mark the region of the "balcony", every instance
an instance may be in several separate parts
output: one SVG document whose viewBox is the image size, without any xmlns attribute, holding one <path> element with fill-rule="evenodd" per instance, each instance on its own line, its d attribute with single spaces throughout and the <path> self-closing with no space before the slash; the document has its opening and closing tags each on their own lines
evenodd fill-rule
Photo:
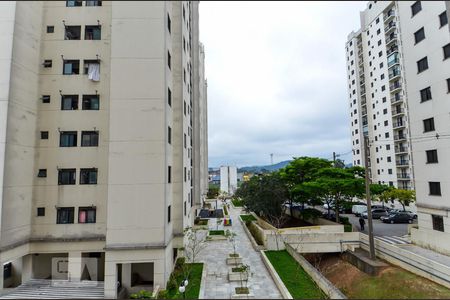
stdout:
<svg viewBox="0 0 450 300">
<path fill-rule="evenodd" d="M 409 166 L 409 160 L 398 160 L 397 162 L 396 160 L 396 165 L 399 166 Z"/>
<path fill-rule="evenodd" d="M 401 101 L 403 101 L 403 95 L 398 94 L 394 94 L 396 95 L 392 95 L 390 98 L 391 102 L 391 104 L 395 104 Z"/>
<path fill-rule="evenodd" d="M 401 74 L 400 69 L 393 69 L 395 70 L 391 72 L 391 70 L 388 75 L 389 79 L 389 81 L 391 81 L 397 79 Z"/>
<path fill-rule="evenodd" d="M 387 62 L 388 60 L 388 68 L 390 68 L 400 63 L 399 56 L 397 54 L 393 54 L 393 58 L 389 57 L 388 56 Z"/>
<path fill-rule="evenodd" d="M 402 88 L 401 82 L 399 81 L 397 81 L 395 82 L 389 86 L 390 90 L 390 92 L 393 92 L 397 90 Z"/>
<path fill-rule="evenodd" d="M 361 95 L 365 95 L 366 91 L 364 86 L 362 89 L 361 87 L 361 93 L 360 91 Z"/>
<path fill-rule="evenodd" d="M 392 42 L 397 40 L 397 34 L 391 34 L 390 36 L 386 38 L 386 46 L 388 46 Z"/>
<path fill-rule="evenodd" d="M 362 116 L 367 115 L 367 109 L 362 109 L 362 110 L 361 113 L 362 111 Z"/>
<path fill-rule="evenodd" d="M 396 23 L 392 21 L 391 21 L 388 26 L 385 27 L 385 34 L 387 35 L 394 31 L 396 27 Z"/>
<path fill-rule="evenodd" d="M 387 50 L 386 55 L 387 53 L 387 57 L 388 56 L 393 53 L 398 52 L 398 47 L 399 46 L 395 45 L 391 47 Z"/>
<path fill-rule="evenodd" d="M 389 22 L 390 21 L 394 18 L 395 14 L 395 11 L 392 9 L 389 10 L 389 11 L 385 13 L 383 18 L 385 23 Z"/>
<path fill-rule="evenodd" d="M 400 173 L 397 174 L 397 179 L 404 180 L 409 180 L 410 178 L 410 174 Z"/>
<path fill-rule="evenodd" d="M 398 134 L 400 135 L 395 135 L 394 137 L 394 141 L 399 141 L 406 140 L 406 135 L 402 134 Z"/>
<path fill-rule="evenodd" d="M 395 109 L 392 111 L 392 115 L 393 117 L 399 115 L 405 114 L 405 110 L 403 108 L 397 109 L 399 108 Z"/>
<path fill-rule="evenodd" d="M 393 124 L 393 128 L 396 129 L 402 128 L 405 127 L 405 122 L 401 121 L 403 122 L 394 122 Z"/>
<path fill-rule="evenodd" d="M 395 147 L 395 153 L 398 154 L 404 154 L 408 152 L 408 148 L 404 146 L 398 146 L 400 147 Z"/>
</svg>

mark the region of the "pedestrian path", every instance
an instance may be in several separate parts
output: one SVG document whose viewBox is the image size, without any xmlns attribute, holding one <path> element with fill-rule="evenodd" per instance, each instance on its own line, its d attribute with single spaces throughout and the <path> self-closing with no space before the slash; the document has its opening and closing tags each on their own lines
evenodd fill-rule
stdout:
<svg viewBox="0 0 450 300">
<path fill-rule="evenodd" d="M 278 289 L 267 270 L 260 256 L 260 253 L 254 250 L 238 218 L 240 214 L 240 209 L 236 209 L 230 208 L 229 211 L 232 222 L 232 226 L 223 227 L 221 224 L 218 229 L 229 229 L 237 234 L 236 239 L 237 251 L 243 259 L 243 264 L 249 265 L 251 274 L 248 283 L 251 293 L 255 298 L 264 299 L 281 299 L 282 297 Z M 206 248 L 199 255 L 200 261 L 205 263 L 206 269 L 206 277 L 204 289 L 204 295 L 205 299 L 229 299 L 234 292 L 234 288 L 240 286 L 240 282 L 228 282 L 228 273 L 232 266 L 226 265 L 226 258 L 228 254 L 233 252 L 232 244 L 228 241 L 209 241 Z M 210 219 L 209 223 L 210 229 L 216 229 L 216 219 Z"/>
<path fill-rule="evenodd" d="M 394 236 L 376 236 L 375 238 L 388 243 L 391 244 L 396 245 L 400 244 L 402 245 L 411 244 L 411 241 L 408 239 L 404 237 Z"/>
</svg>

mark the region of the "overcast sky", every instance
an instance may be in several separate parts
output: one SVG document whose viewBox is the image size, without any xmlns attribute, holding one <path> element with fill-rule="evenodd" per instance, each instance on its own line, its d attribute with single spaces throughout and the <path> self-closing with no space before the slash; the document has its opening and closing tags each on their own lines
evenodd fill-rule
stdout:
<svg viewBox="0 0 450 300">
<path fill-rule="evenodd" d="M 270 153 L 274 154 L 274 163 L 297 156 L 315 156 L 331 158 L 333 150 L 337 153 L 348 153 L 351 149 L 345 58 L 345 44 L 347 36 L 351 31 L 359 28 L 359 12 L 365 8 L 367 2 L 217 2 L 201 1 L 200 6 L 200 37 L 205 46 L 206 60 L 206 75 L 208 82 L 209 156 L 209 166 L 232 165 L 242 166 L 270 164 Z M 351 163 L 351 154 L 344 157 L 346 163 Z"/>
</svg>

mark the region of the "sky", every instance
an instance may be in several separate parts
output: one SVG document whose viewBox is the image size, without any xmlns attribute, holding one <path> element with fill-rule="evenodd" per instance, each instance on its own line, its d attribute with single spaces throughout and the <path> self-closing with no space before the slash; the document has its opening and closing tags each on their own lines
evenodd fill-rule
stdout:
<svg viewBox="0 0 450 300">
<path fill-rule="evenodd" d="M 345 46 L 347 36 L 352 30 L 356 31 L 360 26 L 359 12 L 365 9 L 367 2 L 228 2 L 200 1 L 200 38 L 205 47 L 205 69 L 208 85 L 208 120 L 209 166 L 234 165 L 238 166 L 267 165 L 272 162 L 269 154 L 273 153 L 274 163 L 300 156 L 315 156 L 331 159 L 334 150 L 347 163 L 351 162 L 351 135 L 347 90 Z"/>
</svg>

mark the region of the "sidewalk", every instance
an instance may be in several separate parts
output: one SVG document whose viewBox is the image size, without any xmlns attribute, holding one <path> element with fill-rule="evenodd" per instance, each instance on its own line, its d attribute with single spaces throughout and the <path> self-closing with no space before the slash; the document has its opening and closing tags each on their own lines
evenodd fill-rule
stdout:
<svg viewBox="0 0 450 300">
<path fill-rule="evenodd" d="M 231 230 L 237 234 L 236 239 L 237 251 L 243 258 L 243 263 L 250 266 L 250 277 L 248 283 L 251 292 L 256 298 L 271 299 L 281 299 L 282 297 L 266 268 L 260 256 L 260 253 L 254 250 L 238 218 L 241 210 L 230 208 L 229 211 L 232 222 L 232 226 L 223 228 L 223 224 L 219 226 L 219 229 L 227 229 Z M 232 244 L 228 241 L 209 241 L 206 248 L 199 255 L 200 261 L 205 263 L 206 269 L 206 283 L 202 290 L 204 289 L 204 297 L 207 299 L 229 299 L 234 292 L 234 288 L 240 286 L 240 282 L 228 282 L 228 272 L 231 266 L 226 265 L 226 257 L 233 251 Z M 210 229 L 216 229 L 216 219 L 211 219 L 209 223 Z"/>
<path fill-rule="evenodd" d="M 439 253 L 432 250 L 426 249 L 416 245 L 396 245 L 399 246 L 404 250 L 409 251 L 413 253 L 441 264 L 450 267 L 450 256 L 444 255 Z"/>
</svg>

